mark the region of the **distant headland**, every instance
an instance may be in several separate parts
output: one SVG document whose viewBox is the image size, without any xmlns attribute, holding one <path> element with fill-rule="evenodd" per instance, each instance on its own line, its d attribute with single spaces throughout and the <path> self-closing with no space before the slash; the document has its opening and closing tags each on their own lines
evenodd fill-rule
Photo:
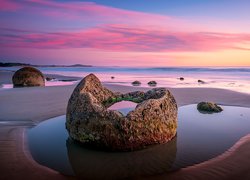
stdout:
<svg viewBox="0 0 250 180">
<path fill-rule="evenodd" d="M 26 66 L 41 67 L 94 67 L 91 65 L 84 65 L 80 64 L 66 65 L 36 65 L 25 63 L 18 63 L 8 62 L 6 63 L 0 62 L 0 67 L 9 67 L 22 66 Z"/>
</svg>

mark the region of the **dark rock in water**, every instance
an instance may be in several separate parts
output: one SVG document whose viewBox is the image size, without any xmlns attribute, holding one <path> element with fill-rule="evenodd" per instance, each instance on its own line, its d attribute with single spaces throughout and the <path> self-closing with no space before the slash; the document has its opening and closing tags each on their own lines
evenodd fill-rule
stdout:
<svg viewBox="0 0 250 180">
<path fill-rule="evenodd" d="M 156 86 L 157 84 L 157 82 L 155 81 L 152 81 L 148 82 L 148 85 L 151 86 Z"/>
<path fill-rule="evenodd" d="M 46 81 L 51 81 L 56 79 L 52 77 L 46 77 Z"/>
<path fill-rule="evenodd" d="M 206 83 L 202 80 L 198 80 L 198 83 L 204 84 Z"/>
<path fill-rule="evenodd" d="M 132 85 L 135 86 L 140 86 L 141 84 L 141 82 L 139 81 L 136 81 L 132 82 Z"/>
<path fill-rule="evenodd" d="M 14 88 L 17 87 L 24 87 L 41 86 L 45 86 L 45 80 L 43 75 L 42 72 L 35 68 L 31 67 L 23 67 L 15 72 L 12 78 L 12 80 Z"/>
<path fill-rule="evenodd" d="M 68 82 L 77 81 L 77 79 L 63 79 L 59 81 L 65 82 Z"/>
<path fill-rule="evenodd" d="M 155 88 L 145 93 L 138 91 L 124 94 L 118 93 L 114 93 L 103 86 L 99 80 L 94 74 L 90 74 L 83 79 L 77 86 L 70 97 L 67 108 L 66 121 L 66 128 L 68 131 L 71 138 L 84 144 L 106 149 L 124 151 L 139 149 L 143 148 L 149 145 L 165 143 L 171 140 L 176 135 L 177 123 L 177 104 L 172 94 L 164 88 Z M 118 111 L 107 109 L 114 103 L 125 100 L 138 103 L 135 109 L 131 111 L 125 116 Z"/>
<path fill-rule="evenodd" d="M 178 78 L 182 81 L 185 79 L 182 77 Z"/>
<path fill-rule="evenodd" d="M 217 113 L 223 111 L 223 109 L 219 106 L 216 104 L 212 102 L 199 102 L 201 103 L 197 104 L 197 109 L 202 113 L 215 113 L 213 112 Z"/>
<path fill-rule="evenodd" d="M 115 79 L 115 77 L 113 76 L 111 76 L 111 79 Z"/>
</svg>

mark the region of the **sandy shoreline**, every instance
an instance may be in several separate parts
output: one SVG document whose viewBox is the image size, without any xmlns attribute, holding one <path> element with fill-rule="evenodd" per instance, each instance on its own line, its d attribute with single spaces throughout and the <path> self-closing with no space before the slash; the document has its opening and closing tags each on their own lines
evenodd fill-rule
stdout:
<svg viewBox="0 0 250 180">
<path fill-rule="evenodd" d="M 0 115 L 1 113 L 0 121 L 10 121 L 25 122 L 29 121 L 33 123 L 37 123 L 43 120 L 60 115 L 65 114 L 66 105 L 69 98 L 75 86 L 76 85 L 70 85 L 68 86 L 39 87 L 25 88 L 12 89 L 4 90 L 0 91 Z M 250 95 L 232 91 L 228 90 L 208 88 L 168 88 L 174 95 L 177 101 L 178 106 L 197 103 L 201 101 L 213 101 L 223 105 L 230 105 L 246 107 L 250 107 Z M 131 87 L 118 85 L 114 85 L 106 84 L 105 86 L 110 89 L 116 91 L 122 92 L 126 92 L 140 90 L 145 91 L 150 88 Z"/>
<path fill-rule="evenodd" d="M 69 177 L 63 176 L 56 172 L 38 164 L 32 159 L 29 153 L 25 136 L 25 128 L 33 126 L 44 120 L 57 116 L 65 114 L 68 99 L 76 85 L 70 85 L 68 86 L 38 87 L 28 88 L 8 89 L 0 91 L 0 148 L 0 158 L 1 160 L 0 167 L 2 171 L 0 179 L 17 179 L 21 177 L 28 179 L 40 178 L 41 179 L 68 179 Z M 236 145 L 222 155 L 216 158 L 192 167 L 189 167 L 176 172 L 177 173 L 162 175 L 157 178 L 162 179 L 229 179 L 234 177 L 246 179 L 250 178 L 249 170 L 250 148 L 250 136 L 248 135 L 240 140 Z M 168 88 L 174 95 L 179 106 L 196 103 L 200 101 L 213 101 L 225 105 L 230 105 L 250 107 L 250 95 L 233 91 L 220 89 L 208 88 Z M 126 92 L 130 91 L 141 90 L 145 91 L 150 88 L 131 87 L 111 84 L 105 84 L 105 86 L 114 91 Z M 11 73 L 2 73 L 0 70 L 0 83 L 6 83 Z M 226 172 L 228 176 L 219 173 L 218 168 Z M 235 168 L 235 163 L 240 164 L 240 168 Z"/>
</svg>

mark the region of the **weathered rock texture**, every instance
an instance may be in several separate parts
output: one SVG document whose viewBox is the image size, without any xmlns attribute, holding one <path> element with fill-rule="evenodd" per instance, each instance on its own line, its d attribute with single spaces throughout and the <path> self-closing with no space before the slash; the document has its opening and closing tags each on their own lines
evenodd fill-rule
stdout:
<svg viewBox="0 0 250 180">
<path fill-rule="evenodd" d="M 12 78 L 13 86 L 16 87 L 23 87 L 40 86 L 45 86 L 45 80 L 43 75 L 38 69 L 31 67 L 24 67 L 15 72 Z"/>
<path fill-rule="evenodd" d="M 217 113 L 223 111 L 223 109 L 219 106 L 216 104 L 212 102 L 201 102 L 197 104 L 197 108 L 200 112 L 207 113 L 215 113 L 213 112 Z"/>
<path fill-rule="evenodd" d="M 139 149 L 149 145 L 163 143 L 170 141 L 176 134 L 177 122 L 177 105 L 174 98 L 170 92 L 163 88 L 156 88 L 146 92 L 146 93 L 138 91 L 126 94 L 114 93 L 101 85 L 101 83 L 95 75 L 91 74 L 83 79 L 74 90 L 69 100 L 67 109 L 66 122 L 66 129 L 68 130 L 70 137 L 82 143 L 112 150 L 121 150 L 123 151 Z M 138 103 L 137 107 L 125 116 L 118 111 L 106 109 L 113 104 L 123 100 L 132 101 Z"/>
</svg>

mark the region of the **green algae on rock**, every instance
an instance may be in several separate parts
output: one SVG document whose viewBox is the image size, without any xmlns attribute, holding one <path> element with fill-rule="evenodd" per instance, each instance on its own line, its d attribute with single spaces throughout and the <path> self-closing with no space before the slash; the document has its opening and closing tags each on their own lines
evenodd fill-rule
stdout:
<svg viewBox="0 0 250 180">
<path fill-rule="evenodd" d="M 14 88 L 17 87 L 26 87 L 41 86 L 45 86 L 45 79 L 42 73 L 42 72 L 37 69 L 33 67 L 23 67 L 15 72 L 12 78 L 12 80 Z"/>
<path fill-rule="evenodd" d="M 197 104 L 197 108 L 200 112 L 205 113 L 217 113 L 223 111 L 223 109 L 219 106 L 216 104 L 212 102 L 201 102 Z"/>
<path fill-rule="evenodd" d="M 164 88 L 156 88 L 145 92 L 137 91 L 124 94 L 119 93 L 115 93 L 102 86 L 101 82 L 94 74 L 90 74 L 83 79 L 77 86 L 70 97 L 67 108 L 66 121 L 66 128 L 68 131 L 71 138 L 84 144 L 115 151 L 126 151 L 140 149 L 153 144 L 159 144 L 168 142 L 176 135 L 177 123 L 177 104 L 172 94 Z M 118 111 L 107 109 L 109 107 L 117 102 L 126 100 L 138 103 L 135 109 L 131 111 L 125 116 Z"/>
</svg>

